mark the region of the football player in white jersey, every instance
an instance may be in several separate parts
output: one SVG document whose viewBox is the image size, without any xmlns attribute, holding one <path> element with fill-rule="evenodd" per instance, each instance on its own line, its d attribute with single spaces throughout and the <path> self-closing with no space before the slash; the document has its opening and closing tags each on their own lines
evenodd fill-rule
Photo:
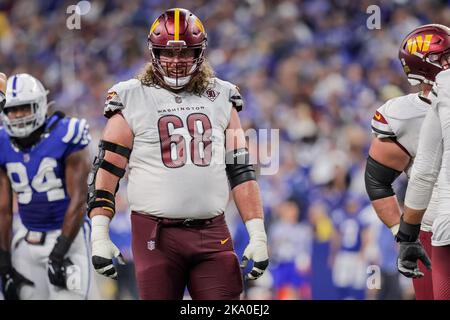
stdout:
<svg viewBox="0 0 450 320">
<path fill-rule="evenodd" d="M 255 279 L 262 275 L 268 264 L 267 240 L 264 226 L 262 204 L 253 166 L 249 163 L 249 156 L 238 114 L 244 104 L 236 86 L 215 77 L 204 56 L 207 38 L 203 23 L 187 9 L 175 8 L 166 11 L 155 20 L 149 31 L 148 42 L 152 60 L 138 78 L 116 84 L 108 92 L 104 115 L 109 119 L 99 146 L 99 155 L 95 161 L 89 181 L 88 205 L 92 222 L 92 262 L 98 272 L 113 279 L 117 277 L 112 258 L 122 259 L 119 251 L 109 238 L 109 224 L 114 215 L 114 197 L 119 179 L 125 174 L 125 166 L 129 164 L 128 197 L 132 213 L 132 246 L 140 299 L 182 299 L 186 285 L 193 299 L 239 299 L 243 287 L 240 267 L 223 214 L 229 199 L 229 182 L 233 196 L 250 236 L 250 242 L 245 251 L 241 267 L 253 260 L 253 269 L 246 275 L 246 279 Z"/>
<path fill-rule="evenodd" d="M 436 50 L 435 45 L 439 40 L 439 30 L 432 26 L 427 25 L 417 28 L 407 35 L 400 46 L 399 57 L 409 81 L 413 85 L 420 84 L 421 92 L 394 98 L 388 101 L 376 111 L 372 121 L 372 130 L 376 137 L 372 142 L 367 162 L 365 178 L 367 191 L 373 206 L 379 217 L 392 231 L 395 237 L 399 229 L 401 212 L 396 197 L 392 188 L 392 182 L 404 171 L 410 177 L 412 163 L 415 162 L 419 141 L 419 131 L 425 119 L 436 118 L 435 111 L 431 109 L 432 101 L 435 97 L 432 87 L 436 74 L 440 71 L 433 68 L 426 68 L 421 64 L 419 55 L 430 50 Z M 439 194 L 436 186 L 434 186 L 430 204 L 426 212 L 420 228 L 419 238 L 428 255 L 432 256 L 431 243 L 433 221 L 437 215 Z M 432 273 L 422 266 L 422 272 L 415 274 L 413 282 L 417 300 L 433 300 L 433 288 Z M 438 142 L 432 152 L 442 154 L 442 148 Z M 425 262 L 428 266 L 429 260 L 424 256 Z"/>
<path fill-rule="evenodd" d="M 405 63 L 420 65 L 422 69 L 433 70 L 436 75 L 433 91 L 436 95 L 431 112 L 427 115 L 420 132 L 419 147 L 408 186 L 405 201 L 405 211 L 402 217 L 397 239 L 400 243 L 400 251 L 398 261 L 398 268 L 401 273 L 414 278 L 422 273 L 416 261 L 424 259 L 423 249 L 421 243 L 417 241 L 419 230 L 424 223 L 426 215 L 432 203 L 432 193 L 433 185 L 438 181 L 439 204 L 437 214 L 432 226 L 432 247 L 431 251 L 433 294 L 435 300 L 450 300 L 450 213 L 449 209 L 450 189 L 449 165 L 450 161 L 450 134 L 449 130 L 450 118 L 450 49 L 450 28 L 442 25 L 429 25 L 422 34 L 430 36 L 430 42 L 428 50 L 418 50 L 415 60 Z"/>
</svg>

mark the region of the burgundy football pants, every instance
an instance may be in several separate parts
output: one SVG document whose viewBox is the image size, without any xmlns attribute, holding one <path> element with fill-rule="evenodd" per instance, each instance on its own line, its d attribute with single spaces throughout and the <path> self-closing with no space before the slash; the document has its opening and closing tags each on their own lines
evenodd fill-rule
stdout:
<svg viewBox="0 0 450 320">
<path fill-rule="evenodd" d="M 218 300 L 238 300 L 243 288 L 242 276 L 237 256 L 234 251 L 231 237 L 223 215 L 216 217 L 206 224 L 201 226 L 189 226 L 167 223 L 168 218 L 163 222 L 158 222 L 154 217 L 134 212 L 131 216 L 132 232 L 132 248 L 139 294 L 141 299 L 175 300 L 182 299 L 186 285 L 193 300 L 213 299 Z"/>
<path fill-rule="evenodd" d="M 431 242 L 432 232 L 426 232 L 421 230 L 419 236 L 420 241 L 432 263 L 432 267 L 433 271 L 427 269 L 423 263 L 419 259 L 418 264 L 419 268 L 425 275 L 421 278 L 417 278 L 413 279 L 413 284 L 415 292 L 416 300 L 433 300 L 433 283 L 434 265 L 432 259 L 433 252 Z"/>
<path fill-rule="evenodd" d="M 432 246 L 432 253 L 433 257 L 432 262 L 433 284 L 434 300 L 450 300 L 450 245 L 445 246 Z"/>
</svg>

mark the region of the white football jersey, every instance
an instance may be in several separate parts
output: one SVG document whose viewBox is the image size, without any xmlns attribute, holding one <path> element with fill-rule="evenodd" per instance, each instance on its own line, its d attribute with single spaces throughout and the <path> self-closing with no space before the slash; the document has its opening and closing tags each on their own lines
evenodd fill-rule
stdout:
<svg viewBox="0 0 450 320">
<path fill-rule="evenodd" d="M 439 214 L 434 221 L 433 226 L 432 246 L 446 246 L 450 245 L 450 212 L 449 208 L 450 202 L 450 129 L 449 125 L 450 121 L 450 69 L 448 69 L 439 73 L 436 77 L 434 88 L 437 94 L 436 105 L 440 122 L 440 127 L 443 138 L 443 149 L 441 173 L 439 177 L 440 205 Z"/>
<path fill-rule="evenodd" d="M 239 111 L 242 107 L 242 100 L 237 87 L 228 82 L 215 78 L 211 80 L 209 88 L 200 96 L 186 92 L 174 93 L 158 86 L 145 86 L 137 78 L 118 83 L 109 90 L 105 108 L 105 115 L 120 110 L 123 116 L 128 123 L 134 135 L 133 147 L 129 162 L 128 190 L 128 198 L 131 210 L 160 217 L 171 218 L 193 218 L 198 219 L 214 217 L 224 212 L 229 199 L 229 186 L 224 164 L 225 148 L 225 131 L 228 126 L 233 106 Z"/>
<path fill-rule="evenodd" d="M 405 171 L 409 179 L 411 171 L 412 164 L 417 153 L 420 131 L 425 116 L 431 108 L 431 102 L 416 93 L 390 99 L 376 111 L 371 123 L 372 131 L 377 138 L 392 138 L 406 153 L 410 155 L 412 161 Z M 430 231 L 438 210 L 438 191 L 436 183 L 433 189 L 432 197 L 422 221 L 421 229 L 425 231 Z M 431 93 L 430 98 L 434 97 Z"/>
</svg>

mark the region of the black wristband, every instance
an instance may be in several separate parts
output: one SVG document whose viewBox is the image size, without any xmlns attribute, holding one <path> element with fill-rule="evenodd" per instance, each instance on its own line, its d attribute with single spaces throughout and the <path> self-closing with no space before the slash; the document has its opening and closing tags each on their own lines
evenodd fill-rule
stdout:
<svg viewBox="0 0 450 320">
<path fill-rule="evenodd" d="M 11 254 L 9 251 L 1 250 L 0 248 L 0 275 L 3 275 L 7 273 L 12 269 Z"/>
<path fill-rule="evenodd" d="M 403 214 L 401 217 L 400 223 L 399 230 L 396 236 L 396 241 L 399 242 L 416 242 L 419 236 L 421 224 L 412 224 L 406 223 L 403 219 Z"/>
<path fill-rule="evenodd" d="M 54 247 L 49 257 L 53 260 L 62 260 L 68 251 L 71 245 L 72 241 L 64 235 L 60 235 L 57 239 Z"/>
</svg>

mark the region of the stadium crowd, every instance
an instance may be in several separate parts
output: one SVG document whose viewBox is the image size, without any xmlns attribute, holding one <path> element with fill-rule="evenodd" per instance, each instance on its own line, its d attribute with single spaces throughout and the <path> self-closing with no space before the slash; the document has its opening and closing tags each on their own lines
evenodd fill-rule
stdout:
<svg viewBox="0 0 450 320">
<path fill-rule="evenodd" d="M 182 4 L 202 19 L 208 34 L 208 59 L 219 77 L 238 85 L 246 101 L 241 117 L 244 128 L 279 129 L 279 141 L 272 143 L 260 136 L 259 149 L 270 147 L 272 160 L 279 156 L 279 169 L 276 174 L 258 176 L 265 210 L 271 260 L 268 272 L 245 288 L 245 299 L 412 299 L 413 295 L 410 280 L 399 276 L 396 267 L 396 244 L 389 230 L 381 225 L 371 207 L 364 188 L 364 171 L 367 149 L 371 138 L 370 121 L 375 110 L 388 99 L 414 90 L 408 83 L 397 57 L 399 44 L 405 35 L 418 25 L 432 22 L 450 25 L 450 1 L 385 1 L 273 0 L 219 1 L 193 0 Z M 40 79 L 50 91 L 53 108 L 88 120 L 93 141 L 90 147 L 94 156 L 100 135 L 106 121 L 102 113 L 106 92 L 114 83 L 134 77 L 149 59 L 146 40 L 149 27 L 161 11 L 181 4 L 172 0 L 100 0 L 80 2 L 80 29 L 69 29 L 66 24 L 70 14 L 66 10 L 74 1 L 44 0 L 40 1 L 2 0 L 0 4 L 0 71 L 10 74 L 26 72 Z M 124 299 L 137 297 L 134 281 L 126 193 L 119 194 L 117 215 L 112 225 L 113 239 L 130 262 L 119 270 L 119 282 L 99 279 L 100 297 Z M 237 253 L 241 255 L 248 241 L 244 225 L 231 201 L 226 213 Z M 365 11 L 372 3 L 380 7 L 380 29 L 370 30 L 366 24 L 369 14 Z M 397 186 L 400 200 L 406 182 L 404 178 Z"/>
</svg>

